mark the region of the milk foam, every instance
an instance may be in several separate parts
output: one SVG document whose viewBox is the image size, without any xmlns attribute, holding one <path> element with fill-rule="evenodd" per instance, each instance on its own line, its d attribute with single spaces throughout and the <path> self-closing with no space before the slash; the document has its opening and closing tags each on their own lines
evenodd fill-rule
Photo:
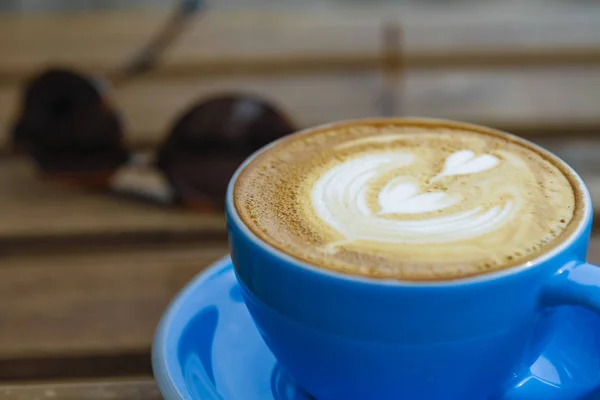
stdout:
<svg viewBox="0 0 600 400">
<path fill-rule="evenodd" d="M 409 176 L 398 176 L 389 181 L 378 194 L 379 211 L 369 208 L 367 197 L 370 183 L 385 174 L 413 163 L 417 155 L 404 152 L 388 152 L 361 156 L 336 166 L 324 174 L 313 186 L 311 197 L 314 209 L 320 218 L 344 236 L 345 241 L 362 240 L 392 243 L 441 243 L 473 238 L 499 228 L 516 214 L 518 199 L 504 201 L 486 210 L 480 205 L 462 212 L 458 212 L 442 217 L 431 217 L 416 221 L 409 221 L 387 218 L 394 215 L 429 213 L 441 211 L 460 203 L 464 197 L 460 192 L 452 193 L 437 191 L 423 193 L 421 189 L 428 182 L 420 182 Z M 476 156 L 471 150 L 461 150 L 452 154 L 446 159 L 444 170 L 431 179 L 435 180 L 445 176 L 475 174 L 495 167 L 499 162 L 498 158 L 488 154 Z"/>
<path fill-rule="evenodd" d="M 292 256 L 322 268 L 376 278 L 408 280 L 444 280 L 457 279 L 507 268 L 525 263 L 561 243 L 572 229 L 574 219 L 581 220 L 580 193 L 560 163 L 521 140 L 490 130 L 457 123 L 438 124 L 413 120 L 383 121 L 334 125 L 284 139 L 255 158 L 241 172 L 234 189 L 234 205 L 244 223 L 265 242 Z"/>
</svg>

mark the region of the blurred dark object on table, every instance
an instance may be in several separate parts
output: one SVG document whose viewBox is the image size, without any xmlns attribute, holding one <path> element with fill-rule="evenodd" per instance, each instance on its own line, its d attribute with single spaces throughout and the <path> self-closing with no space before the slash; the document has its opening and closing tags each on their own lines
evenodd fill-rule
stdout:
<svg viewBox="0 0 600 400">
<path fill-rule="evenodd" d="M 157 166 L 164 174 L 174 189 L 178 200 L 193 208 L 201 207 L 204 197 L 219 204 L 224 204 L 226 190 L 229 180 L 239 165 L 251 154 L 265 145 L 294 131 L 294 127 L 290 120 L 281 112 L 265 101 L 253 96 L 242 94 L 225 94 L 199 103 L 183 114 L 176 122 L 171 132 L 159 148 L 157 156 Z"/>
<path fill-rule="evenodd" d="M 109 183 L 110 177 L 128 160 L 129 156 L 123 145 L 123 127 L 119 116 L 104 92 L 96 81 L 71 71 L 60 69 L 50 69 L 28 82 L 22 101 L 20 116 L 13 128 L 13 142 L 19 150 L 26 150 L 37 164 L 41 171 L 55 179 L 72 182 L 83 186 L 105 188 Z"/>
<path fill-rule="evenodd" d="M 121 118 L 111 102 L 101 81 L 64 69 L 51 69 L 40 74 L 27 83 L 19 114 L 13 129 L 13 144 L 30 155 L 45 177 L 80 187 L 119 192 L 119 187 L 115 186 L 113 178 L 118 172 L 137 160 L 125 145 Z M 180 116 L 162 144 L 158 147 L 155 159 L 142 167 L 159 169 L 171 187 L 171 203 L 180 204 L 196 210 L 222 209 L 228 180 L 244 159 L 263 146 L 295 130 L 293 123 L 284 113 L 256 95 L 232 93 L 219 95 L 200 101 Z"/>
</svg>

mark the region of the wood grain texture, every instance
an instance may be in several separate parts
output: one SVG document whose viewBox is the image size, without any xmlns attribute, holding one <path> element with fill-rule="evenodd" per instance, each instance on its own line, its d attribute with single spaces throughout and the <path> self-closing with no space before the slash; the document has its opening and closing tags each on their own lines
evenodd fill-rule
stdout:
<svg viewBox="0 0 600 400">
<path fill-rule="evenodd" d="M 586 53 L 597 60 L 600 7 L 525 8 L 505 6 L 432 8 L 399 4 L 386 10 L 321 10 L 297 12 L 239 11 L 213 11 L 198 17 L 190 29 L 166 55 L 164 66 L 187 65 L 199 60 L 203 62 L 228 61 L 230 65 L 244 65 L 242 61 L 283 59 L 321 56 L 325 65 L 328 57 L 344 55 L 360 56 L 367 60 L 380 55 L 382 39 L 381 27 L 383 22 L 398 21 L 403 27 L 407 63 L 426 59 L 432 65 L 461 53 L 465 63 L 476 54 L 492 55 L 501 51 L 506 59 L 514 52 L 521 59 L 554 51 L 558 62 L 565 58 L 563 52 L 578 54 Z M 133 11 L 25 15 L 10 14 L 0 17 L 0 49 L 10 57 L 3 58 L 0 71 L 21 76 L 41 64 L 49 62 L 75 64 L 98 71 L 107 70 L 117 65 L 156 31 L 166 17 L 166 13 Z"/>
<path fill-rule="evenodd" d="M 68 236 L 76 242 L 86 236 L 95 239 L 103 235 L 114 235 L 124 237 L 138 236 L 141 240 L 146 236 L 156 239 L 170 234 L 210 236 L 224 232 L 224 219 L 222 215 L 201 215 L 179 210 L 110 197 L 102 194 L 83 192 L 75 188 L 60 186 L 55 183 L 41 180 L 37 175 L 28 161 L 21 159 L 0 159 L 0 218 L 3 222 L 0 226 L 0 254 L 5 250 L 10 252 L 10 248 L 3 249 L 2 240 L 12 243 L 23 237 L 38 237 L 50 241 L 57 236 Z"/>
<path fill-rule="evenodd" d="M 600 60 L 600 8 L 532 10 L 500 8 L 500 13 L 481 8 L 464 12 L 401 7 L 385 13 L 352 12 L 318 13 L 214 12 L 200 18 L 167 53 L 158 69 L 116 90 L 114 96 L 127 124 L 128 140 L 134 146 L 153 146 L 165 136 L 176 118 L 196 101 L 223 91 L 250 91 L 271 100 L 290 113 L 301 127 L 342 119 L 381 115 L 383 91 L 382 67 L 389 55 L 385 50 L 383 25 L 399 20 L 402 31 L 402 65 L 407 69 L 396 114 L 439 116 L 498 126 L 519 133 L 533 134 L 574 132 L 592 134 L 600 127 L 600 117 L 594 105 L 598 104 Z M 20 84 L 23 78 L 49 64 L 76 67 L 89 72 L 104 73 L 117 66 L 159 26 L 165 15 L 151 12 L 107 12 L 54 15 L 0 16 L 0 84 L 0 149 L 6 150 L 8 128 L 17 109 Z"/>
<path fill-rule="evenodd" d="M 152 369 L 150 361 L 150 348 L 132 349 L 116 353 L 88 354 L 51 354 L 9 358 L 0 358 L 0 382 L 34 382 L 70 379 L 74 380 L 108 378 L 115 379 L 134 376 L 152 376 Z"/>
<path fill-rule="evenodd" d="M 154 381 L 149 379 L 137 379 L 135 380 L 107 381 L 92 381 L 64 383 L 56 383 L 25 385 L 4 385 L 0 386 L 0 397 L 5 400 L 101 400 L 160 400 L 162 397 Z"/>
<path fill-rule="evenodd" d="M 335 120 L 381 115 L 386 85 L 398 93 L 399 106 L 385 113 L 431 116 L 473 121 L 532 137 L 570 162 L 583 176 L 600 204 L 599 145 L 592 137 L 600 130 L 600 39 L 600 13 L 597 8 L 582 10 L 574 6 L 561 10 L 534 11 L 518 9 L 453 11 L 398 8 L 384 12 L 342 13 L 212 13 L 203 17 L 166 54 L 158 69 L 114 90 L 113 96 L 127 123 L 127 141 L 134 147 L 154 147 L 167 133 L 176 117 L 197 101 L 227 91 L 248 91 L 265 97 L 289 113 L 301 128 Z M 0 161 L 0 379 L 19 379 L 147 374 L 150 370 L 149 350 L 155 326 L 170 300 L 194 275 L 227 252 L 223 215 L 199 215 L 88 193 L 38 180 L 27 160 L 9 157 Z M 92 73 L 107 73 L 124 61 L 163 22 L 164 14 L 147 12 L 120 12 L 0 17 L 0 151 L 6 151 L 9 125 L 17 106 L 20 82 L 32 73 L 49 64 L 73 66 Z M 144 385 L 108 383 L 81 386 L 0 388 L 0 397 L 11 399 L 47 398 L 84 399 L 160 398 L 153 383 L 148 381 Z M 399 21 L 402 28 L 402 61 L 395 66 L 406 67 L 402 80 L 382 73 L 385 56 L 381 27 L 390 21 Z M 589 261 L 600 263 L 600 237 L 592 238 Z"/>
<path fill-rule="evenodd" d="M 529 137 L 578 135 L 595 136 L 600 129 L 600 113 L 597 108 L 600 98 L 600 67 L 540 68 L 492 70 L 425 70 L 406 69 L 404 79 L 395 82 L 391 90 L 396 91 L 399 100 L 393 115 L 403 115 L 440 117 L 475 122 L 500 128 Z M 115 90 L 114 98 L 125 122 L 126 139 L 132 147 L 154 147 L 165 138 L 178 117 L 195 104 L 216 95 L 233 92 L 247 92 L 263 97 L 290 115 L 299 127 L 307 127 L 338 120 L 366 117 L 381 116 L 384 112 L 385 81 L 382 74 L 376 72 L 322 75 L 253 77 L 235 76 L 211 80 L 189 78 L 164 81 L 158 80 L 133 82 Z M 17 86 L 0 88 L 0 150 L 7 150 L 9 134 L 19 96 Z"/>
<path fill-rule="evenodd" d="M 600 68 L 574 67 L 566 68 L 540 67 L 538 68 L 515 68 L 492 71 L 485 71 L 474 69 L 448 71 L 444 70 L 433 71 L 407 70 L 402 97 L 404 108 L 399 112 L 409 115 L 427 115 L 446 118 L 470 121 L 504 129 L 514 133 L 535 137 L 551 136 L 562 129 L 562 136 L 571 137 L 586 126 L 600 128 L 600 113 L 596 105 L 600 99 Z"/>
<path fill-rule="evenodd" d="M 160 317 L 175 294 L 194 276 L 228 252 L 226 241 L 180 245 L 160 245 L 108 251 L 53 255 L 35 254 L 3 257 L 0 261 L 0 359 L 90 356 L 108 354 L 118 355 L 149 351 L 153 334 Z"/>
<path fill-rule="evenodd" d="M 125 122 L 126 139 L 133 147 L 153 147 L 166 138 L 176 119 L 197 103 L 213 96 L 225 93 L 250 93 L 268 100 L 291 116 L 298 126 L 304 127 L 335 120 L 379 115 L 379 100 L 382 83 L 381 78 L 376 74 L 351 73 L 334 76 L 293 76 L 247 77 L 233 76 L 208 80 L 195 77 L 163 81 L 135 81 L 115 90 L 113 98 Z M 0 148 L 7 148 L 10 129 L 15 117 L 20 94 L 17 86 L 0 87 Z"/>
<path fill-rule="evenodd" d="M 533 137 L 548 135 L 560 136 L 570 134 L 596 135 L 600 129 L 600 113 L 597 106 L 600 102 L 600 67 L 547 68 L 517 68 L 493 71 L 469 70 L 444 70 L 426 71 L 407 68 L 402 80 L 395 82 L 391 90 L 395 90 L 399 101 L 392 113 L 396 115 L 427 116 L 469 121 L 501 128 L 516 133 Z M 339 120 L 384 115 L 384 89 L 388 84 L 381 73 L 342 73 L 334 75 L 318 76 L 274 76 L 262 78 L 236 77 L 211 81 L 186 80 L 168 82 L 140 82 L 118 89 L 115 97 L 127 123 L 127 136 L 132 145 L 149 146 L 163 139 L 178 116 L 195 103 L 223 92 L 249 92 L 261 96 L 275 104 L 292 117 L 299 127 L 307 127 Z"/>
</svg>

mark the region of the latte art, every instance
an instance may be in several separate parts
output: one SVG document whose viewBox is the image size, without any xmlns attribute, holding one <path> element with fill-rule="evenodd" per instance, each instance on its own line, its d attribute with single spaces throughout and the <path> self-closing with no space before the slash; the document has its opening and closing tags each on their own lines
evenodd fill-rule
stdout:
<svg viewBox="0 0 600 400">
<path fill-rule="evenodd" d="M 400 243 L 429 243 L 450 242 L 479 236 L 486 232 L 499 228 L 510 218 L 514 216 L 517 208 L 516 197 L 486 210 L 481 206 L 476 206 L 470 209 L 441 217 L 432 216 L 419 221 L 406 221 L 387 217 L 397 214 L 416 214 L 440 211 L 459 204 L 464 200 L 462 194 L 443 191 L 422 192 L 422 186 L 446 176 L 475 174 L 495 167 L 499 162 L 498 158 L 487 154 L 476 157 L 471 150 L 462 150 L 454 153 L 446 159 L 444 170 L 426 182 L 419 182 L 409 176 L 401 176 L 391 179 L 378 194 L 378 211 L 369 206 L 367 199 L 369 184 L 380 176 L 413 163 L 415 156 L 407 153 L 396 152 L 367 155 L 348 161 L 335 167 L 326 173 L 317 181 L 312 190 L 312 203 L 318 216 L 344 236 L 344 243 L 360 239 L 377 242 Z"/>
<path fill-rule="evenodd" d="M 581 192 L 560 162 L 520 139 L 488 129 L 458 123 L 399 119 L 349 123 L 320 128 L 285 138 L 257 156 L 240 173 L 234 189 L 235 209 L 244 222 L 260 239 L 291 256 L 319 267 L 353 275 L 402 280 L 449 280 L 487 273 L 522 264 L 550 250 L 568 237 L 581 213 L 580 200 Z"/>
</svg>

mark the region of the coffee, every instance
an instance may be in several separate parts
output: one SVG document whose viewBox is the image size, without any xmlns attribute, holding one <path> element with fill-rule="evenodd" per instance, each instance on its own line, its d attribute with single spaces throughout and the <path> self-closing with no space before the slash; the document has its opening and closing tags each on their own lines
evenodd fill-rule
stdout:
<svg viewBox="0 0 600 400">
<path fill-rule="evenodd" d="M 374 278 L 414 281 L 437 281 L 457 279 L 491 272 L 520 265 L 552 249 L 565 239 L 581 217 L 581 189 L 566 167 L 551 155 L 513 136 L 473 125 L 434 120 L 391 119 L 354 121 L 320 127 L 287 137 L 261 152 L 242 169 L 234 186 L 234 202 L 237 213 L 254 234 L 267 243 L 289 255 L 321 268 Z"/>
</svg>

